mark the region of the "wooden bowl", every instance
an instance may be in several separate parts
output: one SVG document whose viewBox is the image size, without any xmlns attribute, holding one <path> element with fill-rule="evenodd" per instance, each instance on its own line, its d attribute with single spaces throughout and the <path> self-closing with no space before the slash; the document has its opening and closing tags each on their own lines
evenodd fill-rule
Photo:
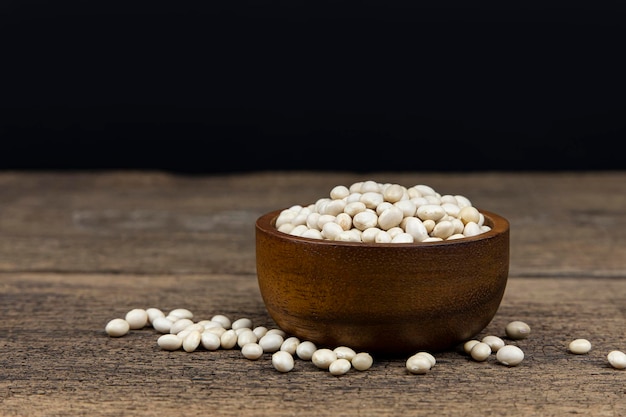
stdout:
<svg viewBox="0 0 626 417">
<path fill-rule="evenodd" d="M 509 222 L 499 215 L 481 210 L 491 231 L 479 235 L 451 241 L 424 243 L 375 243 L 341 242 L 298 237 L 280 232 L 275 228 L 275 221 L 282 209 L 262 215 L 256 222 L 256 264 L 259 288 L 269 314 L 279 327 L 289 334 L 327 347 L 348 346 L 356 350 L 387 354 L 404 354 L 421 350 L 438 351 L 449 349 L 475 336 L 489 324 L 499 308 L 507 283 L 509 267 Z"/>
</svg>

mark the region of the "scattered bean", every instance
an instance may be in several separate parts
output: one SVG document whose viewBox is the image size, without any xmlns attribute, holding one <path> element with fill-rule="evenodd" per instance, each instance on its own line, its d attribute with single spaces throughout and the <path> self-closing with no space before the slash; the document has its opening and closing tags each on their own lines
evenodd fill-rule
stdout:
<svg viewBox="0 0 626 417">
<path fill-rule="evenodd" d="M 409 373 L 416 374 L 424 374 L 428 372 L 432 367 L 432 363 L 428 356 L 418 354 L 414 354 L 407 359 L 405 366 Z"/>
<path fill-rule="evenodd" d="M 427 352 L 423 351 L 419 352 L 415 354 L 418 355 L 426 357 L 430 362 L 432 368 L 436 363 L 436 358 L 431 354 Z"/>
<path fill-rule="evenodd" d="M 591 349 L 591 343 L 586 339 L 581 339 L 583 338 L 579 339 L 576 339 L 570 342 L 568 346 L 568 348 L 571 353 L 578 354 L 584 354 L 588 353 Z"/>
<path fill-rule="evenodd" d="M 174 316 L 179 318 L 180 319 L 191 319 L 195 316 L 193 314 L 190 310 L 183 308 L 172 309 L 168 314 L 168 316 Z"/>
<path fill-rule="evenodd" d="M 529 325 L 522 321 L 512 321 L 506 325 L 505 330 L 506 335 L 511 339 L 516 340 L 526 339 L 529 335 L 531 330 Z"/>
<path fill-rule="evenodd" d="M 259 339 L 267 333 L 268 329 L 264 326 L 258 326 L 254 328 L 253 331 L 257 337 Z"/>
<path fill-rule="evenodd" d="M 108 335 L 112 337 L 120 337 L 129 333 L 130 327 L 129 323 L 124 319 L 120 318 L 116 318 L 109 321 L 105 326 L 105 330 Z"/>
<path fill-rule="evenodd" d="M 153 320 L 152 325 L 154 329 L 161 333 L 170 333 L 171 327 L 173 323 L 174 322 L 166 317 L 157 317 Z"/>
<path fill-rule="evenodd" d="M 293 369 L 295 364 L 293 356 L 289 352 L 285 351 L 279 351 L 272 353 L 272 364 L 274 368 L 280 372 L 288 372 Z"/>
<path fill-rule="evenodd" d="M 481 341 L 474 339 L 473 339 L 465 342 L 463 346 L 463 351 L 464 349 L 465 353 L 470 354 L 471 351 L 475 344 L 479 343 Z"/>
<path fill-rule="evenodd" d="M 205 330 L 201 336 L 201 343 L 204 348 L 210 351 L 218 350 L 221 346 L 221 336 L 209 330 Z"/>
<path fill-rule="evenodd" d="M 136 308 L 127 312 L 124 319 L 128 322 L 130 329 L 141 329 L 148 324 L 148 314 L 146 310 L 140 308 Z"/>
<path fill-rule="evenodd" d="M 490 346 L 486 343 L 482 342 L 477 342 L 472 348 L 470 352 L 471 357 L 476 361 L 480 362 L 484 361 L 491 355 L 492 351 Z"/>
<path fill-rule="evenodd" d="M 611 366 L 616 369 L 626 369 L 626 353 L 623 352 L 618 350 L 614 350 L 608 353 L 607 357 L 608 361 Z"/>
<path fill-rule="evenodd" d="M 244 357 L 251 360 L 256 360 L 260 358 L 264 352 L 263 351 L 262 347 L 257 343 L 252 342 L 254 343 L 249 343 L 245 345 L 241 348 L 241 352 Z"/>
<path fill-rule="evenodd" d="M 228 330 L 227 330 L 220 336 L 221 348 L 226 349 L 231 349 L 235 347 L 237 343 L 238 337 L 234 329 L 230 329 Z"/>
<path fill-rule="evenodd" d="M 293 355 L 296 354 L 296 351 L 300 341 L 297 337 L 292 336 L 285 339 L 284 340 L 280 347 L 280 350 L 283 350 L 288 352 Z"/>
<path fill-rule="evenodd" d="M 174 334 L 178 334 L 178 333 L 194 323 L 191 319 L 185 318 L 181 318 L 173 322 L 170 328 L 170 333 Z"/>
<path fill-rule="evenodd" d="M 317 346 L 313 342 L 309 341 L 303 341 L 299 343 L 296 349 L 296 354 L 300 359 L 305 360 L 311 360 L 313 353 L 317 350 Z"/>
<path fill-rule="evenodd" d="M 264 352 L 270 352 L 270 353 L 278 351 L 285 339 L 278 333 L 271 333 L 269 330 L 265 335 L 258 340 L 258 344 L 263 348 Z"/>
<path fill-rule="evenodd" d="M 510 366 L 516 366 L 523 361 L 524 357 L 524 352 L 518 347 L 514 345 L 505 345 L 498 349 L 496 353 L 496 357 L 497 361 L 505 365 Z"/>
<path fill-rule="evenodd" d="M 493 352 L 497 352 L 499 349 L 505 345 L 505 343 L 500 337 L 492 335 L 488 335 L 484 337 L 481 341 L 488 344 Z"/>
<path fill-rule="evenodd" d="M 148 316 L 148 324 L 152 324 L 157 317 L 165 317 L 165 315 L 163 311 L 157 308 L 149 308 L 145 310 Z"/>
<path fill-rule="evenodd" d="M 157 343 L 160 348 L 164 350 L 173 351 L 180 349 L 182 347 L 183 341 L 180 337 L 174 334 L 163 334 L 158 338 Z"/>
<path fill-rule="evenodd" d="M 370 368 L 373 364 L 373 358 L 369 353 L 365 352 L 359 352 L 352 358 L 351 362 L 353 368 L 359 371 L 364 371 Z"/>
<path fill-rule="evenodd" d="M 344 358 L 338 358 L 329 364 L 328 370 L 331 374 L 336 376 L 343 375 L 349 372 L 352 367 L 351 363 L 348 359 Z"/>
<path fill-rule="evenodd" d="M 252 323 L 251 319 L 247 318 L 241 318 L 236 320 L 231 324 L 231 328 L 235 330 L 242 328 L 247 328 L 252 329 Z"/>
<path fill-rule="evenodd" d="M 321 369 L 328 369 L 331 363 L 337 359 L 337 355 L 333 350 L 326 348 L 316 349 L 311 358 L 314 365 Z"/>
<path fill-rule="evenodd" d="M 241 348 L 247 344 L 251 343 L 255 343 L 258 342 L 258 338 L 254 332 L 249 328 L 244 328 L 245 330 L 238 333 L 237 344 L 240 348 Z"/>
<path fill-rule="evenodd" d="M 232 322 L 230 318 L 224 315 L 218 314 L 219 315 L 214 315 L 211 319 L 211 321 L 213 321 L 217 322 L 221 324 L 223 328 L 228 329 L 232 328 L 231 327 Z"/>
<path fill-rule="evenodd" d="M 356 354 L 356 353 L 352 348 L 345 346 L 340 346 L 334 349 L 333 349 L 338 358 L 342 358 L 347 359 L 349 362 L 353 359 Z"/>
<path fill-rule="evenodd" d="M 182 347 L 187 352 L 192 352 L 197 349 L 201 342 L 201 332 L 197 330 L 194 330 L 187 335 L 183 340 Z"/>
</svg>

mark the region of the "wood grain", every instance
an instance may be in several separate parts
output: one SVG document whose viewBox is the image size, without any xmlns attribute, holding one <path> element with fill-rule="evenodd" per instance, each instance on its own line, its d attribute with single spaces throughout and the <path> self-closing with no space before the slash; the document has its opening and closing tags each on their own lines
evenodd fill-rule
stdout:
<svg viewBox="0 0 626 417">
<path fill-rule="evenodd" d="M 505 416 L 626 416 L 626 372 L 610 368 L 605 355 L 612 349 L 626 350 L 626 172 L 499 173 L 493 172 L 455 174 L 266 172 L 211 176 L 179 176 L 157 172 L 0 172 L 0 416 L 160 416 L 164 415 L 277 416 L 309 415 L 332 416 L 398 415 Z M 533 328 L 529 339 L 513 342 L 525 350 L 525 360 L 514 369 L 498 365 L 492 357 L 485 363 L 472 362 L 459 348 L 437 354 L 437 365 L 426 375 L 409 375 L 404 368 L 405 358 L 376 357 L 372 369 L 336 377 L 299 359 L 293 372 L 283 374 L 273 370 L 268 354 L 255 362 L 243 358 L 238 350 L 165 352 L 156 346 L 157 333 L 151 329 L 135 330 L 121 338 L 111 338 L 103 332 L 106 322 L 136 307 L 189 308 L 201 319 L 216 314 L 251 318 L 255 324 L 273 326 L 262 302 L 256 281 L 254 251 L 254 221 L 263 213 L 293 204 L 309 202 L 327 193 L 333 185 L 371 178 L 408 185 L 429 184 L 442 193 L 463 194 L 477 205 L 506 217 L 511 225 L 511 273 L 500 309 L 483 334 L 503 335 L 506 322 L 523 319 Z M 587 355 L 572 355 L 565 350 L 570 340 L 587 337 L 594 347 Z"/>
</svg>

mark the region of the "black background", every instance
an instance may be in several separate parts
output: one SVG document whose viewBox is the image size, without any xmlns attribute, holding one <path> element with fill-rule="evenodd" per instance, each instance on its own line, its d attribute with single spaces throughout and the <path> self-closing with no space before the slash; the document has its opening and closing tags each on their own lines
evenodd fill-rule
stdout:
<svg viewBox="0 0 626 417">
<path fill-rule="evenodd" d="M 338 1 L 120 2 L 3 0 L 0 4 L 2 87 L 0 94 L 0 169 L 159 169 L 193 173 L 227 172 L 271 169 L 370 170 L 515 170 L 626 169 L 621 146 L 626 133 L 626 107 L 624 95 L 625 7 L 622 2 L 555 3 L 379 1 L 346 2 Z"/>
</svg>

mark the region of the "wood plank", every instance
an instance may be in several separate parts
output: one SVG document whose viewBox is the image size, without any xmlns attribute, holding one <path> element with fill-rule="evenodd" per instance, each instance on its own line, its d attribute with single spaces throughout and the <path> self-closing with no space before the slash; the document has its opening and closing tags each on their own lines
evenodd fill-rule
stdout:
<svg viewBox="0 0 626 417">
<path fill-rule="evenodd" d="M 171 274 L 159 275 L 43 273 L 0 273 L 1 352 L 0 395 L 3 416 L 120 415 L 201 415 L 240 416 L 313 414 L 323 416 L 390 415 L 490 415 L 559 416 L 571 414 L 591 416 L 626 416 L 625 372 L 608 367 L 605 355 L 612 349 L 625 350 L 624 323 L 626 316 L 626 280 L 564 276 L 558 278 L 511 278 L 500 309 L 491 324 L 478 336 L 489 334 L 504 336 L 504 326 L 511 320 L 524 320 L 533 328 L 529 339 L 513 342 L 524 350 L 526 358 L 518 367 L 510 368 L 496 364 L 493 357 L 483 363 L 474 362 L 457 349 L 436 354 L 437 364 L 427 375 L 409 375 L 404 368 L 405 358 L 376 358 L 372 369 L 336 377 L 314 367 L 310 362 L 297 360 L 295 370 L 283 375 L 272 368 L 268 354 L 257 361 L 245 360 L 237 349 L 212 352 L 197 349 L 194 353 L 161 351 L 156 344 L 157 333 L 151 329 L 135 330 L 121 338 L 111 338 L 104 333 L 104 324 L 134 307 L 190 308 L 199 320 L 221 312 L 235 318 L 250 317 L 256 325 L 273 325 L 266 313 L 253 274 Z M 565 350 L 570 340 L 581 337 L 591 340 L 593 348 L 587 355 L 572 355 Z"/>
</svg>

